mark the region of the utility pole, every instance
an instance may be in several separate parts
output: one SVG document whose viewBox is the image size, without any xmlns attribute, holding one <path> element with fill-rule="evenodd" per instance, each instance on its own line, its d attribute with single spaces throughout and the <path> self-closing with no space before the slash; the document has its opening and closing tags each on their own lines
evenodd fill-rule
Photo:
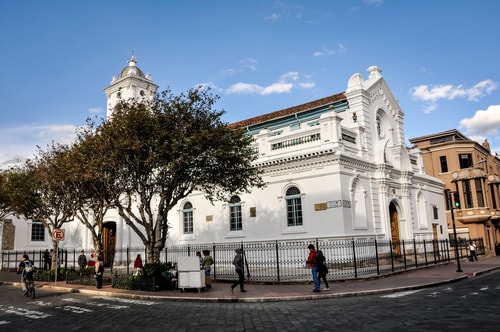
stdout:
<svg viewBox="0 0 500 332">
<path fill-rule="evenodd" d="M 456 230 L 454 213 L 454 209 L 455 205 L 451 198 L 451 193 L 450 191 L 446 192 L 448 193 L 447 197 L 449 206 L 450 206 L 452 222 L 453 227 L 453 231 L 455 246 L 455 255 L 457 263 L 457 268 L 456 272 L 463 272 L 461 268 L 460 261 L 460 259 L 458 249 L 458 244 Z M 458 192 L 455 193 L 458 195 Z"/>
</svg>

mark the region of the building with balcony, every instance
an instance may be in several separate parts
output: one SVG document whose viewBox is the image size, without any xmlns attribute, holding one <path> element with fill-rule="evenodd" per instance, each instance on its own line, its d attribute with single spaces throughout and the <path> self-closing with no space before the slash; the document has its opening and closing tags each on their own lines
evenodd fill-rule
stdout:
<svg viewBox="0 0 500 332">
<path fill-rule="evenodd" d="M 453 231 L 452 209 L 458 239 L 481 238 L 485 239 L 487 253 L 494 254 L 496 243 L 500 242 L 500 159 L 491 153 L 489 144 L 487 140 L 480 144 L 466 137 L 456 129 L 443 132 L 410 139 L 411 143 L 422 152 L 422 156 L 425 172 L 442 180 L 445 184 L 445 189 L 443 193 L 443 199 L 445 203 L 448 228 L 451 235 Z"/>
<path fill-rule="evenodd" d="M 263 170 L 267 187 L 244 194 L 236 193 L 228 196 L 227 201 L 210 204 L 201 192 L 191 195 L 181 202 L 171 216 L 172 223 L 168 243 L 185 244 L 236 241 L 255 241 L 325 237 L 340 239 L 430 240 L 448 238 L 442 196 L 444 185 L 441 180 L 425 174 L 420 151 L 409 149 L 405 144 L 403 125 L 403 113 L 381 74 L 381 68 L 369 67 L 366 81 L 359 73 L 348 78 L 346 91 L 285 109 L 232 123 L 232 127 L 244 128 L 248 135 L 254 136 L 254 147 L 259 157 L 255 164 Z"/>
<path fill-rule="evenodd" d="M 404 114 L 377 66 L 371 66 L 366 79 L 358 73 L 348 78 L 345 91 L 287 108 L 230 124 L 234 128 L 242 128 L 254 138 L 254 147 L 258 157 L 255 164 L 262 169 L 266 187 L 245 193 L 231 193 L 226 200 L 211 204 L 201 192 L 193 193 L 169 212 L 170 225 L 168 244 L 204 244 L 218 242 L 243 242 L 277 240 L 296 240 L 316 238 L 346 239 L 417 240 L 440 240 L 448 238 L 443 192 L 444 181 L 425 173 L 421 150 L 406 146 L 403 126 Z M 149 75 L 144 75 L 133 57 L 118 77 L 114 77 L 109 86 L 105 88 L 108 116 L 112 113 L 119 98 L 150 98 L 158 89 Z M 140 247 L 144 244 L 116 212 L 112 211 L 105 216 L 103 240 L 105 251 L 128 247 Z M 33 232 L 40 226 L 35 223 L 18 223 L 14 248 L 50 248 L 51 240 L 48 234 Z M 63 247 L 92 249 L 91 237 L 85 227 L 75 222 L 65 225 L 67 237 L 59 244 Z"/>
</svg>

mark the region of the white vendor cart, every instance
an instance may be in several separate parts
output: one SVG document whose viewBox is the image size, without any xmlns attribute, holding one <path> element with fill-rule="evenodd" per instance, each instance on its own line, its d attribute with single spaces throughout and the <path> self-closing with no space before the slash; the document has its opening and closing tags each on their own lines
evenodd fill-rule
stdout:
<svg viewBox="0 0 500 332">
<path fill-rule="evenodd" d="M 178 287 L 183 293 L 185 288 L 190 288 L 197 289 L 199 293 L 200 291 L 205 288 L 205 271 L 200 269 L 200 264 L 198 256 L 178 256 L 178 262 L 177 266 L 178 270 Z"/>
</svg>

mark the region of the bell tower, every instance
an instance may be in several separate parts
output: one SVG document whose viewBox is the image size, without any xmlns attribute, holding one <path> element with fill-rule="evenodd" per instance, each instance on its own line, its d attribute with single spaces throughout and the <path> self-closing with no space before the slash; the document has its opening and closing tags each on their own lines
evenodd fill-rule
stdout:
<svg viewBox="0 0 500 332">
<path fill-rule="evenodd" d="M 142 100 L 152 100 L 154 97 L 158 87 L 152 80 L 150 74 L 145 75 L 137 66 L 137 61 L 135 56 L 132 51 L 132 55 L 128 62 L 128 66 L 122 69 L 118 77 L 113 76 L 110 85 L 104 89 L 107 99 L 107 119 L 111 116 L 119 100 L 127 100 L 131 99 Z"/>
</svg>

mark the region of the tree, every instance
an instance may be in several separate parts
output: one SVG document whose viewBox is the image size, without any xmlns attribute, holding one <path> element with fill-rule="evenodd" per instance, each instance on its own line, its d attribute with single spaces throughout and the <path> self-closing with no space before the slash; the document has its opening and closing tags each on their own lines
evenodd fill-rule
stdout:
<svg viewBox="0 0 500 332">
<path fill-rule="evenodd" d="M 181 200 L 196 190 L 204 193 L 208 200 L 224 200 L 228 193 L 248 192 L 252 188 L 264 186 L 259 169 L 252 164 L 257 157 L 251 145 L 251 137 L 245 136 L 242 130 L 231 128 L 220 120 L 224 112 L 211 110 L 218 97 L 198 88 L 176 96 L 167 90 L 157 95 L 153 101 L 121 101 L 110 119 L 98 128 L 96 137 L 99 141 L 98 145 L 107 151 L 100 150 L 105 170 L 114 180 L 106 184 L 120 187 L 109 192 L 122 193 L 114 197 L 114 204 L 119 214 L 127 224 L 139 237 L 147 249 L 148 261 L 158 262 L 168 234 L 168 212 Z"/>
<path fill-rule="evenodd" d="M 28 220 L 35 222 L 40 222 L 51 235 L 55 229 L 60 229 L 67 222 L 73 220 L 74 216 L 73 211 L 74 211 L 71 192 L 65 184 L 65 181 L 68 176 L 63 162 L 66 157 L 69 149 L 63 145 L 52 144 L 46 151 L 39 149 L 37 157 L 31 160 L 27 160 L 24 165 L 11 168 L 7 174 L 8 180 L 7 180 L 10 199 L 9 204 L 11 209 L 16 216 L 23 216 Z M 57 241 L 53 240 L 53 248 L 56 255 L 52 261 L 52 269 L 55 269 L 57 265 Z"/>
<path fill-rule="evenodd" d="M 8 215 L 12 214 L 12 211 L 10 207 L 10 194 L 9 196 L 10 191 L 8 187 L 8 170 L 3 170 L 5 171 L 0 171 L 0 222 L 4 220 Z M 0 247 L 1 249 L 1 244 Z"/>
</svg>

